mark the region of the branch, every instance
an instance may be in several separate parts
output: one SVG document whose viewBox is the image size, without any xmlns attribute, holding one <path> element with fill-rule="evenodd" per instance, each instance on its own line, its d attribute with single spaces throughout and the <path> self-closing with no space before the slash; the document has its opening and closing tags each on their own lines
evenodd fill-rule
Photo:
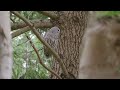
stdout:
<svg viewBox="0 0 120 90">
<path fill-rule="evenodd" d="M 66 68 L 64 64 L 57 53 L 52 49 L 50 45 L 46 42 L 44 40 L 40 35 L 39 32 L 35 29 L 36 28 L 32 26 L 34 25 L 30 23 L 26 18 L 22 17 L 19 13 L 15 11 L 10 11 L 21 19 L 27 24 L 28 24 L 28 25 L 32 30 L 33 32 L 37 37 L 48 49 L 49 50 L 51 51 L 53 55 L 56 59 L 54 60 L 57 60 L 59 63 L 62 69 L 64 74 L 68 77 L 69 77 L 69 75 Z"/>
<path fill-rule="evenodd" d="M 51 11 L 38 11 L 39 13 L 49 17 L 52 19 L 57 19 L 58 17 L 58 15 Z"/>
<path fill-rule="evenodd" d="M 52 23 L 45 21 L 41 21 L 43 22 L 39 22 L 32 24 L 37 28 L 49 28 L 53 26 Z M 12 38 L 16 37 L 30 30 L 30 27 L 28 26 L 26 27 L 25 27 L 12 33 Z"/>
<path fill-rule="evenodd" d="M 29 27 L 25 27 L 25 28 L 18 30 L 12 33 L 11 34 L 12 38 L 14 38 L 30 30 Z"/>
<path fill-rule="evenodd" d="M 12 18 L 12 13 L 10 13 L 10 19 L 14 24 L 15 22 Z"/>
<path fill-rule="evenodd" d="M 26 34 L 27 39 L 29 40 L 31 45 L 36 53 L 39 60 L 39 63 L 50 72 L 60 79 L 63 79 L 51 69 L 50 69 L 47 67 L 46 66 L 42 61 L 38 52 L 38 51 L 35 46 L 32 42 L 30 38 L 30 36 L 29 38 Z"/>
<path fill-rule="evenodd" d="M 31 20 L 30 22 L 37 28 L 38 27 L 43 28 L 45 28 L 48 27 L 46 28 L 51 27 L 53 26 L 52 23 L 49 22 L 49 21 L 37 19 L 38 20 Z M 18 22 L 20 23 L 11 23 L 11 25 L 12 31 L 18 29 L 23 28 L 27 26 L 27 24 L 23 22 Z"/>
<path fill-rule="evenodd" d="M 10 19 L 13 23 L 10 24 L 16 23 L 15 22 L 11 17 Z"/>
</svg>

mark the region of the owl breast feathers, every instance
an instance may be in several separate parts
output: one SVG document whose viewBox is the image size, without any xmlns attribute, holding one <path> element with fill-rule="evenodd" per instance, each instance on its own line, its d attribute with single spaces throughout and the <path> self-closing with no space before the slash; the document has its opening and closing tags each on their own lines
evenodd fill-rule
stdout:
<svg viewBox="0 0 120 90">
<path fill-rule="evenodd" d="M 58 27 L 53 27 L 45 33 L 44 38 L 44 39 L 51 47 L 52 48 L 55 50 L 56 46 L 57 48 L 58 41 L 60 30 Z M 51 55 L 51 53 L 45 45 L 44 48 L 44 53 L 47 58 L 49 58 Z"/>
</svg>

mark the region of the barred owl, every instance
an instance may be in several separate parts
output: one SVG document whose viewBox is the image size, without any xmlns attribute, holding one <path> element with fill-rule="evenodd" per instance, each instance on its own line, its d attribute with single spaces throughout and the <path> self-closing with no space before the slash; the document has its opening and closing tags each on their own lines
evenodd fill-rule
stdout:
<svg viewBox="0 0 120 90">
<path fill-rule="evenodd" d="M 48 31 L 46 32 L 44 36 L 44 40 L 55 50 L 55 48 L 57 48 L 58 41 L 60 30 L 58 27 L 53 27 Z M 49 58 L 51 56 L 51 52 L 48 50 L 49 49 L 44 46 L 44 53 L 47 58 Z"/>
</svg>

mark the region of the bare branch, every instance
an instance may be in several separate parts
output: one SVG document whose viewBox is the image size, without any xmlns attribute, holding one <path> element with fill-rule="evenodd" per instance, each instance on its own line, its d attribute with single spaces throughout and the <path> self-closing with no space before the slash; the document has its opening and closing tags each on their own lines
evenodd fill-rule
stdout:
<svg viewBox="0 0 120 90">
<path fill-rule="evenodd" d="M 58 17 L 59 16 L 52 11 L 39 11 L 39 13 L 41 13 L 46 16 L 50 17 L 52 19 L 57 19 Z"/>
<path fill-rule="evenodd" d="M 11 27 L 12 31 L 18 29 L 23 28 L 27 26 L 25 23 L 21 22 L 17 23 L 11 23 Z"/>
<path fill-rule="evenodd" d="M 34 26 L 37 28 L 49 28 L 53 26 L 52 23 L 44 21 L 42 22 L 34 23 Z M 26 27 L 25 27 L 12 33 L 12 38 L 16 37 L 30 30 L 30 27 L 28 26 Z"/>
<path fill-rule="evenodd" d="M 38 20 L 31 20 L 30 22 L 37 28 L 38 27 L 43 28 L 45 28 L 48 27 L 46 28 L 51 27 L 53 26 L 51 22 L 50 24 L 50 21 L 37 19 Z M 12 31 L 18 29 L 23 28 L 27 26 L 27 24 L 23 22 L 18 22 L 20 23 L 11 23 L 11 25 Z"/>
<path fill-rule="evenodd" d="M 36 53 L 39 60 L 39 63 L 50 72 L 60 79 L 62 79 L 60 76 L 51 69 L 46 66 L 42 61 L 38 52 L 38 51 L 35 46 L 32 42 L 30 38 L 30 36 L 29 38 L 26 34 L 27 39 L 29 40 L 31 45 Z"/>
<path fill-rule="evenodd" d="M 53 55 L 56 59 L 54 60 L 57 60 L 61 66 L 62 69 L 64 74 L 68 77 L 69 77 L 69 75 L 65 66 L 63 62 L 59 56 L 55 51 L 55 50 L 52 49 L 50 45 L 46 42 L 44 40 L 40 35 L 38 31 L 37 31 L 33 25 L 33 24 L 30 23 L 26 18 L 22 17 L 19 13 L 15 11 L 10 11 L 21 19 L 27 24 L 28 24 L 28 25 L 32 30 L 33 32 L 42 43 L 51 51 Z"/>
<path fill-rule="evenodd" d="M 13 23 L 10 24 L 16 23 L 15 22 L 11 17 L 10 19 Z"/>
<path fill-rule="evenodd" d="M 18 30 L 15 32 L 11 33 L 12 38 L 14 38 L 28 31 L 29 29 L 30 31 L 29 27 L 25 27 L 25 28 Z"/>
<path fill-rule="evenodd" d="M 12 21 L 11 25 L 12 24 L 16 22 L 12 19 L 11 15 L 12 17 L 12 13 L 10 13 L 10 20 Z"/>
</svg>

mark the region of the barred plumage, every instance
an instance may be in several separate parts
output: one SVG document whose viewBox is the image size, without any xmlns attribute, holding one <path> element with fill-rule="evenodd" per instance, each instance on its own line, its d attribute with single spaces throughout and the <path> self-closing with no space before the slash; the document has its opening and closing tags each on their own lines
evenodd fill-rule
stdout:
<svg viewBox="0 0 120 90">
<path fill-rule="evenodd" d="M 57 48 L 58 41 L 60 30 L 58 27 L 53 27 L 48 31 L 46 32 L 44 36 L 44 40 L 55 50 L 56 46 Z M 44 46 L 44 53 L 47 58 L 49 58 L 51 56 L 51 52 Z"/>
</svg>

